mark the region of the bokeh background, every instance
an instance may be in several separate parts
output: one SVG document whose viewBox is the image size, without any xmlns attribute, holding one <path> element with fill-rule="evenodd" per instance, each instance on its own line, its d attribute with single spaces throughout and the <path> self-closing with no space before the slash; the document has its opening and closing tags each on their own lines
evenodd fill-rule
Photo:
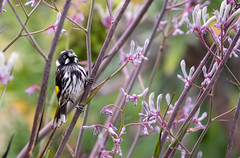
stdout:
<svg viewBox="0 0 240 158">
<path fill-rule="evenodd" d="M 6 93 L 4 93 L 5 85 L 0 84 L 0 95 L 1 99 L 0 112 L 0 156 L 5 152 L 8 143 L 12 134 L 14 134 L 13 140 L 8 157 L 15 157 L 29 140 L 35 110 L 39 94 L 39 89 L 33 95 L 28 95 L 25 91 L 29 86 L 36 85 L 41 85 L 44 66 L 44 60 L 25 37 L 20 37 L 5 53 L 7 59 L 13 51 L 19 53 L 19 59 L 15 62 L 13 73 L 14 79 L 9 82 Z M 174 95 L 173 102 L 175 102 L 183 89 L 184 85 L 181 81 L 177 79 L 176 75 L 181 73 L 179 64 L 182 59 L 185 59 L 188 67 L 197 66 L 206 52 L 206 51 L 195 35 L 180 35 L 167 38 L 165 48 L 165 52 L 154 79 L 150 92 L 161 93 Z M 67 32 L 61 36 L 54 58 L 47 94 L 44 122 L 48 122 L 53 117 L 57 103 L 54 91 L 54 85 L 55 61 L 62 50 L 71 48 L 77 53 L 80 61 L 86 61 L 86 49 L 85 34 L 81 31 L 74 29 L 72 24 L 66 20 L 64 27 Z M 224 157 L 226 149 L 233 113 L 222 118 L 222 120 L 212 123 L 197 151 L 203 151 L 203 157 Z M 104 124 L 107 117 L 106 115 L 100 115 L 100 111 L 105 105 L 114 103 L 119 93 L 125 79 L 124 74 L 120 73 L 106 84 L 100 91 L 96 97 L 92 100 L 87 125 L 98 124 Z M 228 81 L 230 75 L 224 70 L 216 84 L 215 96 L 213 100 L 214 112 L 214 116 L 221 114 L 236 105 L 239 91 L 235 86 Z M 123 51 L 129 52 L 130 40 L 134 40 L 137 44 L 142 46 L 146 38 L 150 36 L 154 23 L 155 15 L 160 12 L 162 1 L 154 1 L 147 13 L 140 24 L 125 44 Z M 0 51 L 17 35 L 21 28 L 20 25 L 8 4 L 5 5 L 6 12 L 0 14 Z M 29 20 L 27 27 L 30 32 L 40 30 L 54 24 L 56 20 L 57 12 L 42 3 Z M 93 61 L 95 61 L 106 36 L 107 30 L 102 24 L 99 12 L 95 8 L 94 12 L 91 37 Z M 134 153 L 132 157 L 151 157 L 154 151 L 155 145 L 157 141 L 158 134 L 154 133 L 146 137 L 141 137 Z M 87 157 L 91 151 L 98 137 L 93 135 L 93 130 L 85 130 L 82 148 L 82 157 Z M 47 55 L 54 35 L 50 33 L 44 32 L 34 35 L 34 38 Z M 132 103 L 128 105 L 125 116 L 125 122 L 138 122 L 138 113 L 142 110 L 140 101 L 135 108 Z M 127 129 L 127 134 L 123 137 L 122 148 L 124 158 L 127 153 L 136 132 L 136 128 L 132 127 Z M 90 2 L 87 1 L 71 7 L 68 14 L 69 16 L 73 15 L 76 7 L 82 12 L 85 18 L 81 25 L 86 26 L 87 17 L 89 12 Z M 68 118 L 68 122 L 61 127 L 57 132 L 50 155 L 52 157 L 58 146 L 72 116 L 73 112 L 71 112 Z M 104 79 L 118 68 L 120 59 L 118 54 L 102 74 L 97 83 Z M 157 55 L 162 37 L 157 36 L 152 46 L 148 57 L 150 61 L 154 61 Z M 68 143 L 73 149 L 76 142 L 83 115 L 81 115 Z M 143 81 L 147 85 L 154 62 L 145 62 L 144 69 L 142 73 Z M 198 131 L 188 135 L 184 141 L 187 147 L 191 149 L 202 131 Z M 235 137 L 234 148 L 232 156 L 236 157 L 240 155 L 240 136 L 239 126 Z M 110 48 L 127 27 L 125 16 L 118 27 Z M 239 77 L 239 59 L 232 59 L 228 61 L 228 65 L 236 76 Z M 215 0 L 210 5 L 208 9 L 209 15 L 213 9 L 218 9 L 222 0 Z M 19 6 L 17 1 L 12 1 L 18 13 L 23 21 L 26 17 Z M 145 0 L 133 0 L 131 6 L 137 8 L 143 4 Z M 134 87 L 133 92 L 137 94 L 141 92 L 141 88 L 137 80 Z M 208 111 L 209 99 L 207 99 L 201 108 L 201 112 Z M 190 95 L 193 99 L 197 97 L 198 89 L 192 89 Z M 59 9 L 62 9 L 63 0 L 57 0 L 56 3 Z M 95 1 L 105 9 L 107 4 L 100 0 Z M 42 147 L 43 143 L 38 143 L 34 155 L 38 154 L 39 147 Z M 161 105 L 162 112 L 167 107 L 165 99 Z M 111 150 L 113 146 L 112 142 L 108 140 L 107 149 Z M 66 148 L 63 157 L 71 157 L 70 153 Z M 210 45 L 212 41 L 207 34 L 205 37 Z M 29 13 L 32 8 L 26 5 L 26 9 Z M 113 6 L 117 6 L 120 0 L 116 0 Z M 185 25 L 183 29 L 186 33 L 187 29 Z M 200 79 L 196 84 L 201 84 Z M 181 157 L 179 152 L 176 157 Z M 205 124 L 207 119 L 202 122 Z"/>
</svg>

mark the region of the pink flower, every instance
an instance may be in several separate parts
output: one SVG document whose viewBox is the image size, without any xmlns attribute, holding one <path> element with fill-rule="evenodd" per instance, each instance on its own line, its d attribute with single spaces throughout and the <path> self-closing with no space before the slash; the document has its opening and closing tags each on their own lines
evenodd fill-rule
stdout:
<svg viewBox="0 0 240 158">
<path fill-rule="evenodd" d="M 135 107 L 137 104 L 137 100 L 138 98 L 143 96 L 146 95 L 149 89 L 150 88 L 146 88 L 142 93 L 138 94 L 139 95 L 133 94 L 132 96 L 128 94 L 121 88 L 120 90 L 123 94 L 125 97 L 125 101 L 127 102 L 132 101 L 130 102 L 134 102 Z"/>
<path fill-rule="evenodd" d="M 99 112 L 102 114 L 104 114 L 112 116 L 113 114 L 113 113 L 109 108 L 108 110 L 108 106 L 107 106 L 103 107 L 103 109 Z"/>
<path fill-rule="evenodd" d="M 56 21 L 54 25 L 52 25 L 47 28 L 47 33 L 52 33 L 56 32 L 61 18 L 61 14 L 62 13 L 58 12 Z M 67 30 L 63 29 L 61 30 L 61 34 L 65 33 L 66 31 Z"/>
<path fill-rule="evenodd" d="M 198 110 L 195 114 L 192 120 L 192 121 L 195 125 L 195 128 L 199 127 L 203 127 L 202 123 L 200 122 L 203 120 L 207 117 L 207 112 L 202 113 L 202 114 L 203 115 L 199 116 L 200 112 L 200 109 L 198 109 Z"/>
<path fill-rule="evenodd" d="M 123 140 L 122 138 L 115 138 L 117 139 L 113 139 L 114 144 L 115 142 L 115 146 L 112 150 L 112 151 L 116 151 L 117 154 L 121 157 L 122 157 L 122 152 L 120 144 Z"/>
<path fill-rule="evenodd" d="M 117 136 L 116 132 L 114 132 L 118 130 L 117 129 L 113 124 L 109 123 L 108 126 L 108 132 L 111 136 L 115 136 L 113 135 Z"/>
<path fill-rule="evenodd" d="M 130 61 L 134 64 L 132 65 L 137 65 L 141 64 L 142 60 L 148 60 L 148 58 L 144 56 L 144 53 L 148 45 L 149 41 L 150 40 L 146 39 L 143 47 L 137 46 L 136 52 L 134 54 L 135 47 L 135 43 L 132 39 L 130 46 L 130 52 L 131 53 L 127 54 L 122 51 L 120 53 L 122 57 L 122 61 L 121 59 L 120 64 L 124 63 L 122 62 Z"/>
<path fill-rule="evenodd" d="M 214 14 L 216 18 L 217 23 L 214 25 L 219 29 L 221 29 L 221 26 L 225 24 L 226 23 L 228 18 L 230 19 L 232 17 L 228 17 L 229 13 L 231 9 L 231 5 L 229 3 L 228 5 L 226 1 L 222 1 L 221 6 L 219 11 L 217 10 L 214 11 Z"/>
<path fill-rule="evenodd" d="M 193 65 L 190 69 L 189 75 L 187 75 L 186 69 L 186 65 L 185 60 L 182 60 L 180 64 L 182 70 L 183 76 L 183 78 L 181 75 L 177 74 L 177 77 L 185 83 L 185 87 L 189 86 L 191 84 L 189 82 L 192 78 L 192 76 L 195 70 L 194 66 Z"/>
<path fill-rule="evenodd" d="M 4 6 L 7 2 L 7 0 L 3 0 L 2 5 L 2 7 L 0 9 L 0 13 L 2 13 L 6 12 L 6 10 L 2 8 L 4 7 Z"/>
<path fill-rule="evenodd" d="M 34 93 L 36 89 L 40 90 L 40 86 L 38 85 L 33 85 L 31 86 L 25 90 L 25 94 L 26 92 L 29 96 L 30 95 Z"/>
<path fill-rule="evenodd" d="M 119 135 L 120 138 L 121 136 L 126 134 L 128 132 L 125 132 L 125 128 L 127 127 L 123 126 L 121 131 Z"/>
<path fill-rule="evenodd" d="M 113 157 L 108 154 L 112 154 L 112 151 L 108 151 L 104 149 L 102 149 L 101 153 L 100 158 L 111 158 Z"/>
<path fill-rule="evenodd" d="M 203 86 L 208 85 L 210 82 L 210 80 L 214 73 L 217 68 L 218 64 L 217 66 L 217 62 L 215 62 L 210 72 L 207 73 L 207 69 L 205 65 L 204 67 L 203 65 L 202 72 L 203 70 L 204 80 L 201 84 Z"/>
<path fill-rule="evenodd" d="M 35 7 L 37 5 L 38 1 L 36 0 L 27 0 L 29 1 L 25 3 L 26 6 L 31 4 L 31 7 Z"/>
<path fill-rule="evenodd" d="M 78 13 L 73 15 L 72 15 L 71 19 L 77 23 L 81 25 L 84 20 L 85 20 L 84 16 L 82 12 L 78 10 Z"/>
<path fill-rule="evenodd" d="M 130 1 L 129 5 L 124 15 L 125 15 L 127 22 L 127 26 L 129 26 L 132 22 L 136 16 L 138 12 L 139 11 L 141 6 L 137 4 L 134 4 L 134 3 Z"/>
<path fill-rule="evenodd" d="M 147 121 L 152 120 L 158 118 L 155 116 L 158 116 L 160 112 L 160 105 L 162 98 L 162 94 L 159 94 L 157 98 L 156 109 L 154 103 L 154 98 L 155 94 L 153 93 L 151 93 L 149 97 L 149 105 L 146 101 L 142 101 L 142 105 L 146 113 L 146 114 L 141 113 L 137 114 L 141 117 L 144 117 L 143 121 Z"/>
<path fill-rule="evenodd" d="M 110 28 L 111 24 L 111 20 L 110 16 L 106 15 L 108 16 L 103 17 L 101 20 L 102 23 L 105 28 Z"/>
<path fill-rule="evenodd" d="M 89 129 L 94 128 L 93 136 L 94 134 L 94 136 L 98 134 L 99 133 L 100 133 L 99 125 L 93 125 L 89 126 L 83 126 L 83 129 Z"/>
<path fill-rule="evenodd" d="M 196 31 L 201 35 L 203 35 L 206 31 L 207 26 L 208 28 L 209 21 L 208 23 L 209 14 L 207 14 L 207 7 L 204 7 L 202 10 L 201 7 L 198 3 L 194 9 L 192 13 L 193 24 L 192 22 L 191 24 L 189 20 L 185 15 L 184 19 L 190 29 L 187 33 L 188 35 L 189 33 L 193 34 L 195 30 Z M 203 25 L 202 23 L 201 21 L 203 21 Z"/>
<path fill-rule="evenodd" d="M 149 135 L 148 130 L 146 126 L 144 126 L 141 132 L 143 132 L 141 133 L 147 136 Z"/>
<path fill-rule="evenodd" d="M 18 54 L 14 52 L 15 53 L 12 53 L 6 65 L 5 61 L 6 63 L 5 58 L 5 57 L 4 53 L 0 51 L 0 83 L 5 84 L 9 83 L 7 82 L 13 79 L 13 76 L 11 74 L 13 67 L 14 64 L 18 57 Z"/>
</svg>

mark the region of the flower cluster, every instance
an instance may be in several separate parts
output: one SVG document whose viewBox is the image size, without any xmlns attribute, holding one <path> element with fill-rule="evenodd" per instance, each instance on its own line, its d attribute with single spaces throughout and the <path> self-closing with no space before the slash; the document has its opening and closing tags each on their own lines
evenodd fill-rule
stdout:
<svg viewBox="0 0 240 158">
<path fill-rule="evenodd" d="M 186 69 L 186 65 L 185 60 L 182 60 L 180 64 L 183 75 L 183 78 L 181 75 L 177 74 L 177 77 L 185 83 L 185 87 L 188 87 L 190 84 L 192 77 L 193 74 L 195 70 L 194 66 L 193 65 L 190 69 L 189 75 L 187 75 Z"/>
<path fill-rule="evenodd" d="M 132 39 L 130 47 L 130 53 L 128 54 L 124 53 L 126 52 L 120 51 L 121 56 L 123 57 L 121 61 L 120 60 L 120 64 L 121 64 L 127 61 L 130 61 L 134 64 L 132 65 L 137 65 L 141 64 L 142 60 L 148 60 L 148 58 L 144 56 L 144 53 L 148 45 L 149 41 L 150 40 L 146 39 L 143 47 L 137 46 L 136 52 L 134 53 L 133 53 L 135 49 L 135 43 Z"/>
<path fill-rule="evenodd" d="M 176 124 L 179 123 L 186 121 L 185 120 L 191 112 L 194 107 L 194 104 L 192 104 L 192 100 L 191 97 L 188 97 L 186 100 L 185 104 L 183 108 L 179 113 L 179 118 L 174 123 L 175 128 L 176 126 Z M 200 112 L 200 108 L 199 108 L 193 117 L 192 122 L 194 124 L 194 128 L 191 129 L 191 131 L 194 131 L 204 127 L 201 122 L 205 117 L 206 119 L 207 113 L 205 112 L 199 117 Z"/>
<path fill-rule="evenodd" d="M 13 76 L 11 74 L 15 61 L 17 60 L 19 55 L 17 54 L 19 53 L 12 53 L 6 65 L 5 61 L 6 59 L 5 60 L 5 56 L 3 52 L 0 52 L 0 83 L 5 84 L 9 83 L 7 82 L 13 79 Z"/>
<path fill-rule="evenodd" d="M 219 29 L 220 29 L 224 30 L 229 24 L 233 22 L 232 26 L 229 28 L 237 30 L 240 22 L 239 16 L 240 12 L 240 8 L 236 9 L 235 11 L 231 12 L 230 11 L 232 7 L 233 2 L 228 2 L 227 0 L 223 0 L 222 2 L 219 10 L 215 10 L 212 17 L 209 18 L 209 14 L 207 14 L 207 6 L 201 7 L 204 6 L 199 4 L 197 5 L 196 5 L 192 13 L 192 22 L 193 20 L 192 24 L 189 19 L 185 16 L 185 21 L 190 29 L 187 33 L 194 33 L 194 31 L 197 31 L 201 37 L 205 33 L 207 32 L 205 31 L 210 31 L 218 44 L 219 46 L 219 38 L 221 37 L 216 36 L 214 33 L 212 26 L 209 27 L 210 23 L 211 23 L 216 20 L 216 24 L 213 25 Z M 237 16 L 237 20 L 233 20 L 236 18 Z"/>
<path fill-rule="evenodd" d="M 190 29 L 187 33 L 187 34 L 190 33 L 194 33 L 194 31 L 196 31 L 201 35 L 203 35 L 206 31 L 207 25 L 208 27 L 209 21 L 208 23 L 209 14 L 207 14 L 207 6 L 206 6 L 202 9 L 200 9 L 200 5 L 196 5 L 196 6 L 193 11 L 192 14 L 193 23 L 190 23 L 189 19 L 186 16 L 185 21 Z M 201 19 L 202 18 L 203 23 L 202 25 Z"/>
<path fill-rule="evenodd" d="M 149 134 L 148 128 L 152 130 L 159 131 L 160 127 L 169 132 L 171 131 L 166 127 L 166 123 L 163 119 L 160 113 L 160 105 L 162 100 L 163 94 L 158 94 L 155 105 L 155 93 L 153 92 L 149 95 L 149 99 L 148 104 L 146 101 L 142 101 L 142 105 L 145 113 L 138 113 L 139 116 L 143 118 L 142 122 L 136 123 L 123 124 L 118 135 L 117 133 L 117 129 L 114 125 L 110 123 L 106 126 L 100 125 L 98 124 L 90 126 L 83 126 L 83 128 L 88 129 L 94 129 L 93 135 L 97 135 L 100 131 L 100 127 L 105 129 L 114 142 L 114 146 L 112 150 L 106 150 L 104 147 L 101 151 L 101 156 L 99 157 L 109 158 L 113 155 L 117 154 L 122 157 L 121 143 L 123 140 L 122 136 L 126 134 L 125 129 L 130 126 L 138 126 L 142 127 L 141 130 L 141 134 L 146 136 L 150 135 Z M 191 112 L 194 106 L 191 102 L 192 102 L 190 96 L 186 101 L 184 108 L 178 113 L 178 116 L 173 125 L 173 129 L 176 129 L 177 124 L 185 121 L 188 116 Z M 205 127 L 201 122 L 207 115 L 205 111 L 200 117 L 199 114 L 200 110 L 198 109 L 192 120 L 194 127 L 189 129 L 188 131 L 196 131 Z M 134 94 L 132 96 L 128 94 L 121 88 L 121 92 L 124 94 L 126 103 L 130 101 L 134 102 L 135 106 L 137 103 L 137 99 L 144 95 L 148 92 L 148 88 L 138 95 Z M 120 108 L 113 104 L 109 104 L 102 109 L 100 113 L 108 114 L 112 117 L 113 113 L 108 107 L 115 107 L 123 113 L 124 111 L 120 109 Z M 170 93 L 167 93 L 165 97 L 168 107 L 169 105 L 169 109 L 167 112 L 168 115 L 171 114 L 174 109 L 174 107 L 171 103 Z M 168 140 L 171 142 L 172 141 L 168 136 Z M 179 150 L 184 152 L 184 149 Z M 212 74 L 209 73 L 208 75 Z"/>
<path fill-rule="evenodd" d="M 159 94 L 157 98 L 156 109 L 154 103 L 154 99 L 155 93 L 151 93 L 149 97 L 149 105 L 146 101 L 142 101 L 142 105 L 146 113 L 147 114 L 140 113 L 138 114 L 139 116 L 144 118 L 143 121 L 148 121 L 155 120 L 157 116 L 158 117 L 160 113 L 160 105 L 162 98 L 162 94 Z"/>
<path fill-rule="evenodd" d="M 213 74 L 217 68 L 218 64 L 217 66 L 217 62 L 215 62 L 210 72 L 208 74 L 207 71 L 206 66 L 203 66 L 202 71 L 203 71 L 204 79 L 204 80 L 201 84 L 202 86 L 207 85 L 208 85 Z"/>
<path fill-rule="evenodd" d="M 240 53 L 240 50 L 238 48 L 240 45 L 240 40 L 238 40 L 236 44 L 233 49 L 233 50 L 230 55 L 229 57 L 232 58 L 233 55 L 235 58 L 238 58 L 238 54 L 236 53 Z M 228 41 L 229 45 L 231 45 L 232 41 L 232 40 L 229 36 Z M 224 52 L 228 51 L 227 50 L 227 48 L 223 48 Z"/>
<path fill-rule="evenodd" d="M 120 144 L 123 140 L 122 136 L 126 134 L 125 130 L 125 126 L 123 126 L 119 135 L 114 131 L 117 131 L 117 128 L 110 123 L 109 122 L 108 126 L 98 125 L 87 126 L 83 126 L 84 129 L 89 129 L 94 128 L 94 134 L 92 135 L 95 135 L 100 132 L 99 126 L 100 127 L 101 127 L 107 130 L 108 134 L 111 136 L 114 143 L 115 144 L 113 149 L 110 151 L 108 151 L 104 149 L 102 149 L 101 156 L 99 156 L 103 158 L 110 157 L 111 157 L 110 154 L 118 154 L 121 158 L 122 156 L 122 152 Z"/>
<path fill-rule="evenodd" d="M 109 106 L 113 105 L 111 104 L 109 105 L 108 105 L 102 108 L 102 111 L 101 109 L 100 114 L 104 114 L 112 116 L 113 114 L 113 113 L 109 108 L 108 110 Z"/>
<path fill-rule="evenodd" d="M 220 28 L 225 25 L 227 22 L 227 17 L 231 8 L 231 5 L 230 4 L 226 4 L 228 3 L 224 0 L 221 4 L 220 9 L 220 11 L 216 10 L 215 9 L 214 14 L 216 18 L 217 23 L 215 25 L 218 29 L 222 29 Z"/>
<path fill-rule="evenodd" d="M 77 13 L 71 16 L 71 19 L 77 23 L 81 25 L 82 23 L 85 19 L 84 15 L 83 14 L 79 9 L 77 12 Z"/>
<path fill-rule="evenodd" d="M 101 19 L 101 22 L 103 26 L 107 29 L 109 29 L 111 25 L 112 21 L 111 22 L 111 18 L 109 14 L 108 9 L 104 10 L 102 6 L 102 5 L 97 3 L 95 6 L 95 7 L 97 10 Z M 115 15 L 117 15 L 115 14 L 119 11 L 120 7 L 116 7 L 113 11 L 112 14 Z"/>
<path fill-rule="evenodd" d="M 138 94 L 139 95 L 133 94 L 132 96 L 127 93 L 123 90 L 123 88 L 120 89 L 120 90 L 123 94 L 125 98 L 125 101 L 126 103 L 130 101 L 135 103 L 134 104 L 136 107 L 137 103 L 137 99 L 145 95 L 146 95 L 149 90 L 149 88 L 146 88 L 142 93 Z"/>
<path fill-rule="evenodd" d="M 113 9 L 111 9 L 111 13 L 113 17 L 112 17 L 113 19 L 112 20 L 108 9 L 109 8 L 104 9 L 101 4 L 96 3 L 95 7 L 97 10 L 99 14 L 101 21 L 102 25 L 107 29 L 109 29 L 111 27 L 112 21 L 117 14 L 120 10 L 123 5 L 124 1 L 120 1 Z M 138 9 L 139 11 L 140 5 L 134 4 L 134 3 L 130 1 L 130 2 L 124 15 L 125 15 L 126 20 L 126 24 L 129 26 L 137 14 Z M 112 2 L 111 0 L 110 3 Z M 110 6 L 111 7 L 111 3 Z"/>
<path fill-rule="evenodd" d="M 72 4 L 73 14 L 71 15 L 71 19 L 77 23 L 77 24 L 82 25 L 82 22 L 86 20 L 85 19 L 84 15 L 82 11 L 78 6 L 83 4 L 80 3 L 85 3 L 89 0 L 76 0 L 78 1 L 73 1 Z"/>
</svg>

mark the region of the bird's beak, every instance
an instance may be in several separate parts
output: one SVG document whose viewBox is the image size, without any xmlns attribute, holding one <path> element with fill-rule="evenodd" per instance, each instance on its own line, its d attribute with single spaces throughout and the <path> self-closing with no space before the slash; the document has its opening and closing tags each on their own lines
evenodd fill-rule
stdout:
<svg viewBox="0 0 240 158">
<path fill-rule="evenodd" d="M 75 57 L 75 54 L 73 53 L 69 53 L 68 56 L 71 57 Z"/>
</svg>

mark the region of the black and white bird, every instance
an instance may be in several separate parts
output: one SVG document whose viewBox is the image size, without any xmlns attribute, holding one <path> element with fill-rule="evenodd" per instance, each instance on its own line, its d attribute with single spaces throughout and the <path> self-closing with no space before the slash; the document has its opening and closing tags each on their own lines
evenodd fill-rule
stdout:
<svg viewBox="0 0 240 158">
<path fill-rule="evenodd" d="M 86 72 L 84 68 L 78 63 L 78 58 L 74 51 L 70 49 L 71 50 L 66 50 L 61 52 L 56 62 L 56 66 L 57 68 L 55 76 L 56 87 L 55 88 L 58 101 L 58 105 L 53 122 L 53 128 L 58 128 L 64 122 L 66 122 L 67 118 L 67 105 L 77 105 L 80 100 L 86 86 L 87 78 Z"/>
</svg>

